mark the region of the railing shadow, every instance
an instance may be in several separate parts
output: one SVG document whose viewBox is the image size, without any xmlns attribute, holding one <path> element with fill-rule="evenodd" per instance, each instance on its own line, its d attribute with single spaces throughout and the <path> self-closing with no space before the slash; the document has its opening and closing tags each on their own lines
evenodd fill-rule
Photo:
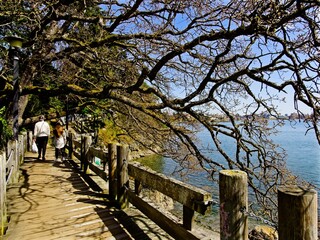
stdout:
<svg viewBox="0 0 320 240">
<path fill-rule="evenodd" d="M 101 232 L 105 230 L 107 229 L 116 239 L 121 238 L 125 235 L 128 235 L 128 238 L 139 239 L 151 239 L 139 226 L 136 221 L 142 222 L 147 219 L 137 215 L 133 217 L 129 215 L 122 210 L 116 209 L 116 202 L 110 198 L 109 194 L 105 194 L 101 188 L 90 176 L 86 174 L 82 174 L 77 165 L 73 160 L 69 160 L 64 163 L 68 168 L 72 168 L 74 171 L 68 179 L 76 190 L 72 193 L 82 196 L 84 196 L 77 199 L 78 202 L 82 202 L 96 206 L 94 209 L 96 213 L 100 218 L 103 222 L 106 228 L 101 230 Z M 96 233 L 98 238 L 100 232 L 91 234 L 94 238 Z M 144 224 L 147 229 L 148 223 L 146 220 Z M 92 197 L 102 198 L 100 199 L 92 199 Z M 158 239 L 163 239 L 160 235 Z M 132 219 L 135 218 L 135 221 Z"/>
<path fill-rule="evenodd" d="M 42 183 L 36 184 L 30 183 L 30 174 L 29 170 L 33 168 L 33 165 L 41 163 L 60 169 L 59 171 L 70 172 L 70 176 L 66 178 L 60 176 L 50 175 L 45 173 L 41 174 L 37 173 L 37 175 L 46 175 L 46 178 L 53 178 L 56 183 L 60 184 L 67 181 L 71 184 L 72 188 L 69 189 L 75 197 L 74 201 L 93 205 L 93 211 L 83 216 L 77 215 L 72 221 L 66 219 L 57 225 L 48 225 L 45 229 L 47 232 L 59 229 L 66 230 L 65 236 L 72 237 L 74 233 L 68 232 L 67 225 L 77 225 L 86 224 L 90 221 L 89 217 L 95 215 L 100 219 L 104 226 L 100 225 L 97 229 L 86 232 L 76 233 L 78 237 L 95 237 L 99 239 L 101 235 L 109 235 L 114 237 L 114 239 L 150 239 L 130 218 L 127 214 L 122 211 L 115 208 L 115 202 L 108 200 L 109 195 L 103 193 L 101 188 L 88 176 L 84 177 L 77 169 L 73 168 L 72 164 L 68 161 L 57 164 L 49 160 L 45 161 L 37 160 L 32 157 L 26 157 L 24 168 L 21 168 L 21 181 L 17 184 L 10 186 L 12 193 L 9 198 L 16 199 L 19 197 L 24 209 L 19 209 L 19 213 L 15 212 L 15 222 L 19 222 L 26 212 L 33 211 L 33 208 L 40 205 L 43 200 L 35 198 L 33 194 L 38 191 L 40 197 L 44 198 L 48 197 L 55 198 L 55 196 L 45 194 L 43 190 L 48 186 Z M 39 234 L 44 230 L 30 226 L 29 233 L 35 235 Z M 128 225 L 129 229 L 125 229 Z"/>
</svg>

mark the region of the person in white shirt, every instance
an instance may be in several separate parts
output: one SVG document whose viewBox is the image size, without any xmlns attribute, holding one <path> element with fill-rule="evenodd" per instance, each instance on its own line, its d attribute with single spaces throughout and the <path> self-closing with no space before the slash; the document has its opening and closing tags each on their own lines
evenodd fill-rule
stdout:
<svg viewBox="0 0 320 240">
<path fill-rule="evenodd" d="M 46 159 L 46 150 L 48 141 L 50 134 L 50 127 L 48 123 L 44 121 L 45 119 L 44 115 L 42 115 L 39 117 L 39 121 L 35 124 L 34 131 L 34 138 L 33 138 L 37 145 L 38 149 L 38 160 L 40 160 L 41 159 L 41 155 L 42 153 L 42 160 L 45 161 Z"/>
</svg>

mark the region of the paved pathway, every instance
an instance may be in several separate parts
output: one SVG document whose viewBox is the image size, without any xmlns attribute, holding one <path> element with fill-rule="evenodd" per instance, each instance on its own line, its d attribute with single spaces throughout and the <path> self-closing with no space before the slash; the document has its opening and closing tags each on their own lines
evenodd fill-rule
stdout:
<svg viewBox="0 0 320 240">
<path fill-rule="evenodd" d="M 53 148 L 49 148 L 46 161 L 36 161 L 36 154 L 30 153 L 26 153 L 25 163 L 21 166 L 22 174 L 21 181 L 17 184 L 10 186 L 7 197 L 9 204 L 8 210 L 11 217 L 8 228 L 7 233 L 4 238 L 6 240 L 35 240 L 39 239 L 44 240 L 57 239 L 61 240 L 74 239 L 154 239 L 172 239 L 156 225 L 145 217 L 137 210 L 133 208 L 123 211 L 113 208 L 111 203 L 106 199 L 106 195 L 92 190 L 90 186 L 72 166 L 69 162 L 60 163 L 54 164 Z"/>
</svg>

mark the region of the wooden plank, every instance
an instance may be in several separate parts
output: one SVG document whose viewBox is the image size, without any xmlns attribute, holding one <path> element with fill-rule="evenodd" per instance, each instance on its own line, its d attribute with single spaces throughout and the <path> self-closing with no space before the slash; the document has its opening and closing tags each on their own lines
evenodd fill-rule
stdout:
<svg viewBox="0 0 320 240">
<path fill-rule="evenodd" d="M 188 230 L 192 231 L 194 220 L 194 211 L 191 209 L 185 206 L 183 206 L 183 227 Z"/>
<path fill-rule="evenodd" d="M 11 183 L 14 175 L 15 167 L 15 163 L 17 155 L 16 150 L 15 142 L 13 141 L 9 141 L 7 146 L 8 150 L 7 150 L 8 152 L 6 164 L 6 179 L 7 183 Z"/>
<path fill-rule="evenodd" d="M 10 176 L 12 172 L 14 164 L 14 151 L 13 149 L 9 149 L 9 154 L 5 160 L 6 160 L 6 168 L 5 166 L 6 172 L 6 180 L 9 181 L 11 176 Z"/>
<path fill-rule="evenodd" d="M 130 162 L 128 166 L 128 171 L 130 176 L 139 181 L 141 184 L 146 185 L 170 197 L 174 200 L 179 202 L 189 208 L 202 214 L 205 214 L 211 210 L 212 198 L 210 193 L 186 183 L 180 181 L 166 176 L 164 174 L 158 173 L 136 162 Z"/>
<path fill-rule="evenodd" d="M 94 147 L 90 147 L 89 151 L 91 155 L 96 157 L 100 158 L 102 162 L 107 162 L 108 160 L 108 155 L 107 151 L 103 151 L 102 149 L 98 149 Z"/>
<path fill-rule="evenodd" d="M 22 179 L 21 184 L 28 184 L 31 188 L 23 188 L 23 192 L 19 186 L 13 186 L 9 190 L 8 200 L 10 204 L 11 219 L 7 233 L 3 240 L 9 240 L 22 239 L 27 240 L 46 239 L 119 239 L 159 239 L 166 240 L 172 238 L 139 211 L 133 208 L 126 212 L 114 209 L 113 202 L 104 202 L 107 201 L 103 194 L 97 194 L 88 188 L 88 184 L 82 174 L 77 171 L 70 171 L 72 168 L 70 164 L 73 161 L 68 161 L 58 166 L 48 166 L 48 162 L 39 162 L 27 161 L 22 167 L 26 172 L 27 179 Z M 47 149 L 48 159 L 54 159 L 54 154 L 53 147 Z M 37 156 L 33 153 L 26 153 L 31 159 Z"/>
<path fill-rule="evenodd" d="M 180 239 L 197 240 L 199 239 L 191 233 L 182 227 L 171 219 L 166 216 L 161 212 L 140 198 L 134 193 L 129 190 L 128 193 L 129 201 L 135 206 L 143 213 L 149 218 L 153 221 L 165 231 L 169 234 L 176 239 Z"/>
<path fill-rule="evenodd" d="M 101 178 L 106 181 L 108 180 L 108 176 L 106 172 L 105 173 L 103 169 L 101 169 L 94 164 L 90 162 L 88 164 L 91 171 L 92 171 Z"/>
</svg>

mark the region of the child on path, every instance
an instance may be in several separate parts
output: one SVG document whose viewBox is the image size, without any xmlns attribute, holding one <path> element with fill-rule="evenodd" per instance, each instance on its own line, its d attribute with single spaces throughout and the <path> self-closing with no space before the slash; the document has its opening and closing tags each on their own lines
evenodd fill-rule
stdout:
<svg viewBox="0 0 320 240">
<path fill-rule="evenodd" d="M 65 159 L 65 153 L 66 137 L 66 132 L 63 127 L 62 124 L 58 123 L 57 123 L 54 130 L 53 131 L 53 143 L 55 147 L 55 162 L 58 161 L 59 157 L 63 162 Z"/>
</svg>

